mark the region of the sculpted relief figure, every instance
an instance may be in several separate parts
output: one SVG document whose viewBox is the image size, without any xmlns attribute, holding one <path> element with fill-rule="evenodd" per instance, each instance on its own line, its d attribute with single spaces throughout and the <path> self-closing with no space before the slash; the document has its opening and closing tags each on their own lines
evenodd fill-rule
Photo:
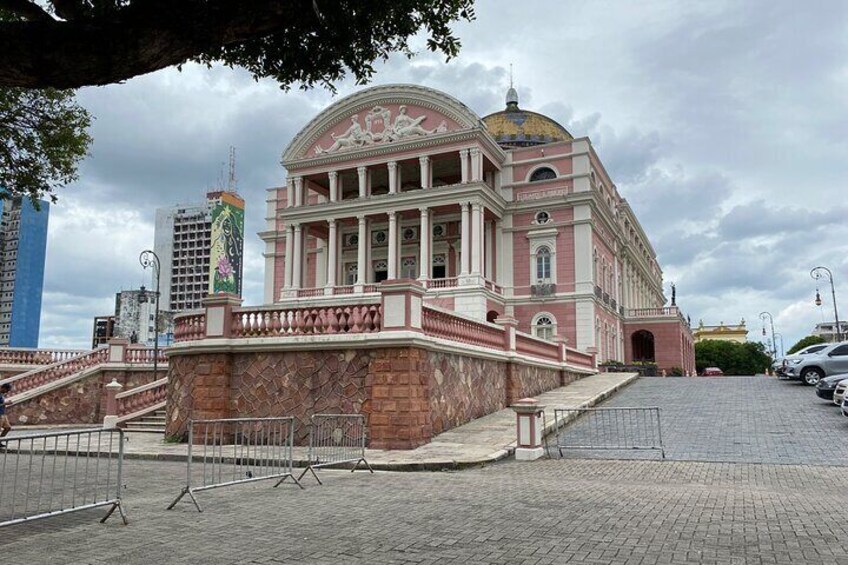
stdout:
<svg viewBox="0 0 848 565">
<path fill-rule="evenodd" d="M 352 116 L 350 126 L 342 135 L 330 134 L 334 141 L 332 145 L 325 149 L 317 144 L 314 151 L 316 155 L 354 149 L 375 144 L 392 142 L 403 139 L 447 132 L 447 124 L 444 119 L 435 129 L 427 130 L 420 125 L 428 118 L 424 115 L 415 118 L 408 116 L 406 105 L 400 105 L 399 112 L 392 123 L 391 116 L 391 111 L 381 106 L 376 106 L 365 115 L 365 129 L 360 125 L 357 113 Z M 382 122 L 382 131 L 378 130 L 375 125 Z"/>
</svg>

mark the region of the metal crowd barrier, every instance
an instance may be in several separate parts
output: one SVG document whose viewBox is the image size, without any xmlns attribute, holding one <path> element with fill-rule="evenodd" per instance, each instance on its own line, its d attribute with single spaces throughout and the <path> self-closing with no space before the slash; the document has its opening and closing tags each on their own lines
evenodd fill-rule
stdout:
<svg viewBox="0 0 848 565">
<path fill-rule="evenodd" d="M 554 426 L 552 434 L 555 443 L 554 447 L 562 458 L 564 449 L 584 450 L 655 450 L 660 452 L 663 460 L 665 457 L 659 407 L 611 407 L 607 408 L 574 408 L 554 410 Z M 548 441 L 548 453 L 550 457 L 552 447 Z"/>
<path fill-rule="evenodd" d="M 8 436 L 1 439 L 4 446 L 0 451 L 0 527 L 27 522 L 73 512 L 107 506 L 111 507 L 100 522 L 105 522 L 117 508 L 124 524 L 128 523 L 123 507 L 121 497 L 124 444 L 123 430 L 113 428 Z"/>
<path fill-rule="evenodd" d="M 242 418 L 189 421 L 188 450 L 186 484 L 180 494 L 166 509 L 172 509 L 186 494 L 190 497 L 198 511 L 203 512 L 195 496 L 197 492 L 238 484 L 270 479 L 278 479 L 275 488 L 289 478 L 302 488 L 298 479 L 294 477 L 292 470 L 293 462 L 294 422 L 293 417 L 274 417 L 270 418 Z"/>
<path fill-rule="evenodd" d="M 365 457 L 366 432 L 364 415 L 358 414 L 315 414 L 311 418 L 309 452 L 308 457 L 308 466 L 297 479 L 301 479 L 310 471 L 318 483 L 323 484 L 314 469 L 332 466 L 344 465 L 353 463 L 352 472 L 358 468 L 360 463 L 364 463 L 368 470 L 373 474 L 373 470 Z"/>
</svg>

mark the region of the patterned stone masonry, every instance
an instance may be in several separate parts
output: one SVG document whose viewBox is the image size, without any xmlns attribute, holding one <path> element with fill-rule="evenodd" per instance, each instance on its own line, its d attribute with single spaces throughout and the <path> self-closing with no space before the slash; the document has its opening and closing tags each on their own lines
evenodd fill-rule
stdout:
<svg viewBox="0 0 848 565">
<path fill-rule="evenodd" d="M 133 370 L 104 370 L 98 371 L 73 383 L 42 394 L 30 400 L 24 401 L 11 407 L 8 411 L 10 420 L 13 425 L 48 425 L 73 423 L 78 424 L 100 424 L 105 414 L 105 402 L 106 396 L 103 392 L 103 387 L 114 379 L 123 386 L 123 391 L 155 381 L 152 368 Z M 160 377 L 166 376 L 164 371 L 159 371 Z"/>
</svg>

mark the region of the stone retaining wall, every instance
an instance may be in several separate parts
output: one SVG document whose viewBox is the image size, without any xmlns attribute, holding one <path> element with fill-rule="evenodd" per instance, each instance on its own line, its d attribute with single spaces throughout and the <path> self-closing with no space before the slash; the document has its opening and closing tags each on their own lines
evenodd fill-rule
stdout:
<svg viewBox="0 0 848 565">
<path fill-rule="evenodd" d="M 515 400 L 556 388 L 580 376 L 556 369 L 412 347 L 397 346 L 360 350 L 350 349 L 229 353 L 196 353 L 174 350 L 169 355 L 169 381 L 166 435 L 185 439 L 188 420 L 242 417 L 293 416 L 296 420 L 296 440 L 301 446 L 308 441 L 309 416 L 318 413 L 363 413 L 366 417 L 370 448 L 411 449 L 429 442 L 434 435 L 511 405 Z"/>
</svg>

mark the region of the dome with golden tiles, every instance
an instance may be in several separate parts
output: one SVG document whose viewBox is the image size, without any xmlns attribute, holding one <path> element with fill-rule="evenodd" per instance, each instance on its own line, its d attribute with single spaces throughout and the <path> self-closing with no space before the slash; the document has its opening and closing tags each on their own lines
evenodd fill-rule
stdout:
<svg viewBox="0 0 848 565">
<path fill-rule="evenodd" d="M 505 110 L 485 116 L 483 120 L 489 132 L 498 144 L 505 148 L 522 147 L 540 145 L 560 141 L 572 140 L 573 136 L 562 126 L 554 120 L 541 114 L 519 108 L 517 92 L 511 87 L 507 93 L 506 99 L 507 103 Z"/>
</svg>

